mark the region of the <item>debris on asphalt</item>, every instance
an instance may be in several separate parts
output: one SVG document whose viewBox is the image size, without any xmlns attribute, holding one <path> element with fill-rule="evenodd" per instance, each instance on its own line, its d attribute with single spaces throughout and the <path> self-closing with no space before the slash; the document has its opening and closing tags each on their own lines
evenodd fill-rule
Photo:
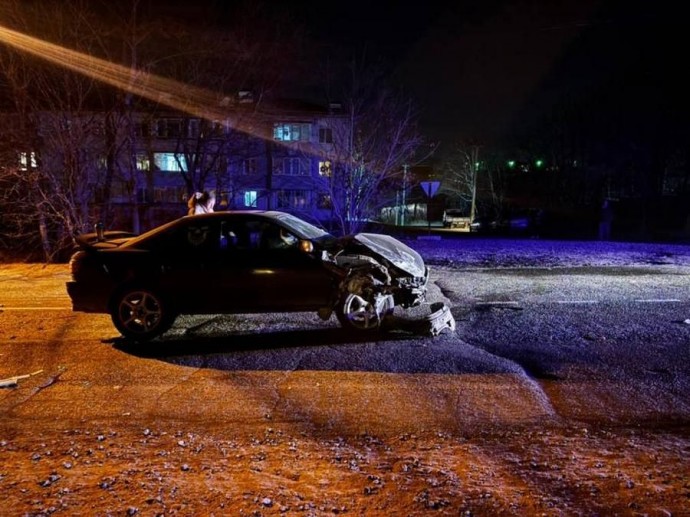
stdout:
<svg viewBox="0 0 690 517">
<path fill-rule="evenodd" d="M 430 309 L 432 312 L 427 318 L 429 325 L 428 333 L 432 336 L 436 336 L 448 328 L 451 332 L 455 331 L 456 323 L 449 307 L 442 302 L 431 303 Z"/>
<path fill-rule="evenodd" d="M 15 376 L 4 379 L 0 379 L 0 388 L 16 387 L 18 385 L 18 381 L 29 378 L 32 376 L 39 374 L 43 372 L 43 370 L 38 370 L 38 371 L 28 374 Z"/>
</svg>

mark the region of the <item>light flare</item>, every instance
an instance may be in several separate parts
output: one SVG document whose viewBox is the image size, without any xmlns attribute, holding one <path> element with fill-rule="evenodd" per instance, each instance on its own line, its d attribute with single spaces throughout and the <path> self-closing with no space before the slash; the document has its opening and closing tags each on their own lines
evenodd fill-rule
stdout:
<svg viewBox="0 0 690 517">
<path fill-rule="evenodd" d="M 217 94 L 204 89 L 192 86 L 170 79 L 160 77 L 150 73 L 114 63 L 48 42 L 7 28 L 0 25 L 0 40 L 10 46 L 65 68 L 79 73 L 136 95 L 165 105 L 176 110 L 211 121 L 222 121 L 227 118 L 228 110 L 219 104 L 221 100 Z M 233 119 L 233 128 L 260 138 L 265 138 L 250 125 L 238 119 Z"/>
</svg>

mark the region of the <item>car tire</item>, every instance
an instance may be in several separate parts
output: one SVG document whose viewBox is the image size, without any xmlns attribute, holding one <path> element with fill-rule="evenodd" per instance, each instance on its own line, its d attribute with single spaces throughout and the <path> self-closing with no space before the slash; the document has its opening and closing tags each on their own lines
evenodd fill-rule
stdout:
<svg viewBox="0 0 690 517">
<path fill-rule="evenodd" d="M 393 307 L 389 305 L 382 314 L 377 313 L 375 305 L 358 294 L 348 293 L 336 307 L 336 316 L 342 327 L 348 330 L 365 331 L 375 331 L 380 329 L 384 318 L 393 311 Z"/>
<path fill-rule="evenodd" d="M 124 337 L 133 341 L 148 341 L 166 332 L 172 325 L 176 317 L 163 299 L 154 290 L 143 287 L 129 287 L 121 290 L 113 297 L 111 307 L 111 316 L 113 324 Z"/>
</svg>

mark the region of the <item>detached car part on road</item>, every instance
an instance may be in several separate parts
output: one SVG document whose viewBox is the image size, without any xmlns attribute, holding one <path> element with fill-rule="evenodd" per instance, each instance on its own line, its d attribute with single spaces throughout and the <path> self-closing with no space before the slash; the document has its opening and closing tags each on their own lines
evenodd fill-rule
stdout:
<svg viewBox="0 0 690 517">
<path fill-rule="evenodd" d="M 216 314 L 315 311 L 326 321 L 334 312 L 342 327 L 363 330 L 376 330 L 395 307 L 411 308 L 424 302 L 429 273 L 420 254 L 388 235 L 364 233 L 338 238 L 290 214 L 274 211 L 229 211 L 183 217 L 138 236 L 121 232 L 102 231 L 80 235 L 75 239 L 79 248 L 70 259 L 71 279 L 66 286 L 75 311 L 110 314 L 114 325 L 124 337 L 137 341 L 147 341 L 167 331 L 179 314 Z M 440 325 L 431 322 L 431 334 L 436 334 Z"/>
</svg>

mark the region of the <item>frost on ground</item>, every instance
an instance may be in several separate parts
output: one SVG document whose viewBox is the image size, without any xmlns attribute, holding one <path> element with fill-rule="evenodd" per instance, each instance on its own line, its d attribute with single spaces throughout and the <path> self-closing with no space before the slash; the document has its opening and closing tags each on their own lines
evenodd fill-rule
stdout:
<svg viewBox="0 0 690 517">
<path fill-rule="evenodd" d="M 586 266 L 597 267 L 631 265 L 690 265 L 690 245 L 680 244 L 588 241 L 558 241 L 534 239 L 444 238 L 436 239 L 419 238 L 407 242 L 422 255 L 429 264 L 456 267 L 582 267 Z"/>
</svg>

